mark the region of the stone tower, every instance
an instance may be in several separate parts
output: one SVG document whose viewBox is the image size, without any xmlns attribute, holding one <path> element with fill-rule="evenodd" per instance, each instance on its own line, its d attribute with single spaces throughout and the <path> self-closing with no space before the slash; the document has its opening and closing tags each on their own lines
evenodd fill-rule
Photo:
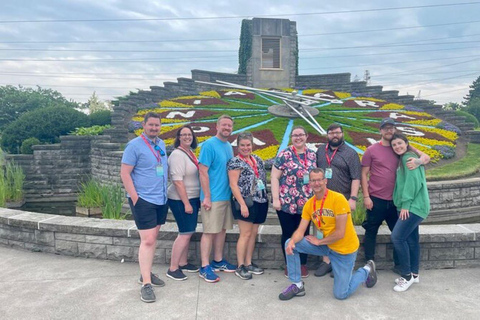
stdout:
<svg viewBox="0 0 480 320">
<path fill-rule="evenodd" d="M 251 20 L 243 20 L 240 40 L 239 63 L 239 74 L 246 74 L 247 78 L 247 85 L 259 88 L 277 88 L 294 87 L 296 75 L 298 74 L 298 42 L 297 37 L 296 22 L 285 19 L 254 18 Z"/>
</svg>

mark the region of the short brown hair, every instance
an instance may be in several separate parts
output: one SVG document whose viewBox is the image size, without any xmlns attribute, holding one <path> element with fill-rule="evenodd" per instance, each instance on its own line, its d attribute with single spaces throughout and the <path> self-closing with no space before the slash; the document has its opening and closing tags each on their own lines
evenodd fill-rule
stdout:
<svg viewBox="0 0 480 320">
<path fill-rule="evenodd" d="M 161 120 L 160 114 L 155 112 L 149 112 L 145 114 L 143 122 L 145 123 L 147 122 L 149 118 L 159 118 L 157 119 Z"/>
</svg>

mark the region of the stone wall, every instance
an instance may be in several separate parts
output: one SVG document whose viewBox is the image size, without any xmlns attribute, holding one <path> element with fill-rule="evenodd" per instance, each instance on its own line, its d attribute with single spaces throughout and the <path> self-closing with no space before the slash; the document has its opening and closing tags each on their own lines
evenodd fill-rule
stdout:
<svg viewBox="0 0 480 320">
<path fill-rule="evenodd" d="M 33 251 L 100 259 L 133 261 L 137 261 L 139 240 L 139 236 L 133 221 L 122 221 L 60 216 L 20 211 L 0 208 L 0 244 Z M 426 269 L 447 268 L 458 268 L 480 266 L 480 224 L 470 224 L 468 225 L 441 225 L 420 227 L 421 267 Z M 260 226 L 256 247 L 253 258 L 260 266 L 267 268 L 277 268 L 283 266 L 283 256 L 280 244 L 280 226 Z M 168 223 L 162 227 L 158 238 L 155 262 L 165 264 L 170 262 L 171 249 L 178 232 L 176 224 Z M 377 239 L 376 260 L 379 269 L 392 267 L 393 250 L 388 230 L 382 226 Z M 238 230 L 234 229 L 227 232 L 225 251 L 225 257 L 233 263 L 236 263 L 236 242 L 238 238 Z M 189 259 L 198 264 L 200 260 L 200 233 L 193 236 L 189 251 Z M 319 261 L 318 257 L 311 256 L 308 263 L 313 268 Z M 360 249 L 356 264 L 362 264 L 364 259 L 363 249 Z M 363 236 L 363 229 L 357 226 L 356 230 L 362 242 Z M 201 231 L 200 224 L 196 230 Z"/>
</svg>

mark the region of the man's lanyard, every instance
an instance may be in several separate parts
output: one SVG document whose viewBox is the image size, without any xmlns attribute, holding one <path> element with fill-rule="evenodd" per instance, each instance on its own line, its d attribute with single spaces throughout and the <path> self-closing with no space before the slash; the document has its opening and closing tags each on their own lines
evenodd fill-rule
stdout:
<svg viewBox="0 0 480 320">
<path fill-rule="evenodd" d="M 326 158 L 328 165 L 328 167 L 331 167 L 331 163 L 333 160 L 335 156 L 337 151 L 338 151 L 338 148 L 335 149 L 333 153 L 331 159 L 328 155 L 328 149 L 329 145 L 328 142 L 325 148 L 325 152 Z"/>
<path fill-rule="evenodd" d="M 321 227 L 321 219 L 323 211 L 324 204 L 327 196 L 328 194 L 328 189 L 326 189 L 325 193 L 322 200 L 320 209 L 320 213 L 316 218 L 318 226 Z M 316 210 L 316 205 L 317 199 L 315 195 L 313 200 L 314 202 L 313 207 L 314 211 L 313 211 L 315 214 Z"/>
<path fill-rule="evenodd" d="M 199 163 L 197 158 L 193 152 L 189 149 L 189 150 L 184 149 L 183 147 L 179 146 L 179 149 L 186 153 L 186 154 L 194 164 L 197 168 L 198 171 L 199 169 Z"/>
<path fill-rule="evenodd" d="M 252 163 L 248 162 L 248 158 L 244 157 L 243 156 L 239 154 L 239 157 L 247 164 L 252 168 L 257 179 L 259 178 L 259 175 L 257 163 L 254 157 L 250 155 L 249 157 Z"/>
<path fill-rule="evenodd" d="M 306 169 L 308 168 L 307 163 L 307 150 L 305 147 L 304 160 L 303 162 L 302 160 L 299 156 L 295 147 L 293 146 L 292 145 L 292 149 L 295 155 L 299 161 L 301 165 L 302 164 L 305 170 Z"/>
<path fill-rule="evenodd" d="M 151 151 L 152 153 L 155 157 L 158 163 L 161 163 L 160 147 L 159 147 L 156 145 L 154 146 L 159 148 L 160 149 L 156 151 L 158 152 L 155 152 L 148 140 L 147 140 L 143 134 L 141 136 L 143 140 L 147 145 Z"/>
</svg>

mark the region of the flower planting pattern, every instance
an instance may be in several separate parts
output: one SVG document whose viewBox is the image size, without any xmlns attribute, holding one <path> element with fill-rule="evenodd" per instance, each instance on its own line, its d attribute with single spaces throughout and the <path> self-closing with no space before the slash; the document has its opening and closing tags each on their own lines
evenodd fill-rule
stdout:
<svg viewBox="0 0 480 320">
<path fill-rule="evenodd" d="M 253 152 L 263 159 L 268 165 L 289 142 L 289 137 L 294 126 L 301 125 L 305 127 L 309 134 L 307 141 L 309 147 L 315 150 L 319 143 L 325 143 L 327 138 L 301 118 L 290 119 L 275 116 L 267 111 L 269 107 L 281 103 L 279 99 L 245 90 L 227 89 L 221 89 L 202 92 L 196 96 L 183 96 L 161 101 L 137 112 L 128 125 L 128 130 L 138 136 L 142 131 L 142 122 L 146 112 L 158 112 L 163 120 L 160 135 L 167 145 L 173 145 L 177 129 L 186 124 L 191 125 L 195 132 L 199 143 L 198 153 L 203 142 L 216 134 L 216 121 L 219 116 L 225 114 L 230 115 L 234 121 L 234 130 L 229 140 L 235 148 L 238 132 L 249 131 L 254 135 L 254 145 Z M 458 127 L 436 118 L 421 108 L 395 103 L 372 97 L 359 96 L 352 93 L 311 88 L 313 89 L 298 90 L 300 94 L 317 98 L 317 102 L 309 105 L 320 112 L 314 119 L 325 129 L 334 122 L 343 125 L 346 142 L 358 152 L 361 157 L 368 146 L 380 139 L 379 128 L 381 118 L 392 117 L 397 124 L 397 130 L 407 135 L 413 146 L 431 156 L 432 162 L 453 157 L 455 153 L 456 142 L 461 132 Z M 293 92 L 288 87 L 284 92 Z"/>
</svg>

